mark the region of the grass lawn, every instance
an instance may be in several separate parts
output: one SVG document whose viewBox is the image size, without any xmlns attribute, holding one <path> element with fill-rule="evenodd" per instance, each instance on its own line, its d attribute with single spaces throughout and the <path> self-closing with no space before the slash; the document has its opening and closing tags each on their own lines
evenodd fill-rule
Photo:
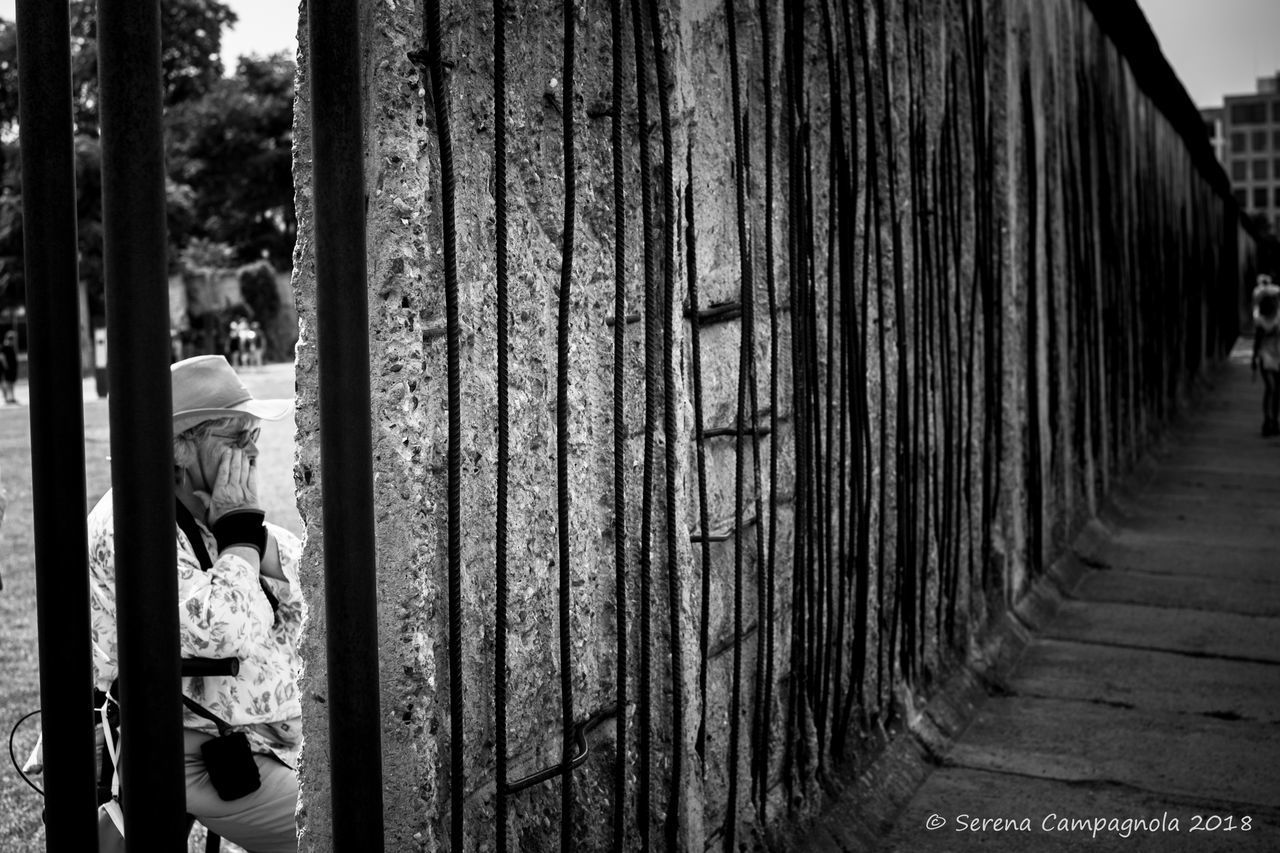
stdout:
<svg viewBox="0 0 1280 853">
<path fill-rule="evenodd" d="M 0 405 L 0 483 L 8 494 L 8 510 L 0 530 L 0 577 L 4 578 L 0 598 L 0 733 L 6 737 L 18 718 L 39 706 L 38 649 L 32 508 L 32 488 L 29 411 L 26 406 Z M 293 482 L 294 422 L 292 414 L 278 423 L 264 423 L 259 443 L 261 471 L 260 496 L 269 518 L 301 535 L 301 522 L 295 506 Z M 0 849 L 6 853 L 36 853 L 45 849 L 41 818 L 42 798 L 24 784 L 5 756 L 0 774 Z M 108 401 L 89 398 L 84 405 L 87 507 L 67 507 L 67 523 L 83 516 L 110 486 Z M 241 378 L 257 398 L 293 398 L 294 374 L 292 363 L 242 371 Z M 24 723 L 14 747 L 19 760 L 23 761 L 35 742 L 38 717 Z M 18 400 L 26 402 L 26 386 L 18 385 Z"/>
</svg>

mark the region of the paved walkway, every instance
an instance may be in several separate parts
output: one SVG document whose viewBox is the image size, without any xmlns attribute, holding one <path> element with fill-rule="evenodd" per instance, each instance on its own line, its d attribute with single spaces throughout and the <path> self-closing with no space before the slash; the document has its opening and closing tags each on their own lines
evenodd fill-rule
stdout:
<svg viewBox="0 0 1280 853">
<path fill-rule="evenodd" d="M 976 849 L 1006 851 L 1083 849 L 1113 851 L 1280 851 L 1280 439 L 1261 439 L 1261 383 L 1251 383 L 1246 351 L 1238 349 L 1207 400 L 1163 442 L 1149 480 L 1114 495 L 1112 507 L 1076 546 L 1088 570 L 1052 620 L 1033 640 L 998 691 L 979 706 L 977 715 L 901 813 L 885 848 L 906 853 Z M 1071 819 L 1103 822 L 1100 830 L 1070 826 Z"/>
</svg>

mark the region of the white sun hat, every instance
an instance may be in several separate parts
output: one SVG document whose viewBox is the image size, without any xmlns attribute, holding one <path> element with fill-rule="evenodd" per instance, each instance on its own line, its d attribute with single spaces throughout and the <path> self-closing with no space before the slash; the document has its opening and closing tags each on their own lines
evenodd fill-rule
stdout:
<svg viewBox="0 0 1280 853">
<path fill-rule="evenodd" d="M 279 420 L 286 416 L 294 402 L 287 399 L 257 399 L 250 393 L 226 359 L 220 355 L 205 355 L 189 358 L 171 365 L 173 416 L 173 431 L 175 435 L 208 420 L 240 415 L 270 421 Z"/>
</svg>

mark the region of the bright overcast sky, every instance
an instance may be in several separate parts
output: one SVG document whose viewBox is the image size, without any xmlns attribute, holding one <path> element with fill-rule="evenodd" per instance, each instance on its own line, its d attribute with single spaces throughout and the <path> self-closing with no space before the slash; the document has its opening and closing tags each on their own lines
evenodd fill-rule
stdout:
<svg viewBox="0 0 1280 853">
<path fill-rule="evenodd" d="M 1256 92 L 1256 78 L 1273 75 L 1280 70 L 1280 0 L 1138 0 L 1166 57 L 1194 101 L 1200 107 L 1221 106 L 1224 96 Z"/>
<path fill-rule="evenodd" d="M 236 57 L 247 54 L 268 54 L 286 50 L 292 55 L 296 52 L 296 35 L 299 14 L 297 0 L 224 0 L 236 13 L 238 20 L 234 28 L 223 33 L 223 52 L 225 64 L 229 70 L 234 67 Z"/>
</svg>

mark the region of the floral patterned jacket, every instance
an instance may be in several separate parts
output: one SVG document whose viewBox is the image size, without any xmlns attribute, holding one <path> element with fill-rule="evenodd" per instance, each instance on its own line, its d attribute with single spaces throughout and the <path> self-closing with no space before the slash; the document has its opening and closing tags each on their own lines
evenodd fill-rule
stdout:
<svg viewBox="0 0 1280 853">
<path fill-rule="evenodd" d="M 237 658 L 241 661 L 238 677 L 184 678 L 183 693 L 248 737 L 254 752 L 273 754 L 293 768 L 301 741 L 301 710 L 296 681 L 302 665 L 296 646 L 304 614 L 297 573 L 301 547 L 296 535 L 268 522 L 268 531 L 276 540 L 286 582 L 260 576 L 257 569 L 240 557 L 228 553 L 215 558 L 212 568 L 204 571 L 187 536 L 176 527 L 180 649 L 182 657 Z M 91 628 L 96 686 L 105 692 L 117 675 L 117 648 L 113 512 L 112 491 L 107 492 L 88 516 Z M 217 734 L 215 725 L 184 708 L 184 727 Z M 196 521 L 209 555 L 218 555 L 215 537 L 200 520 Z M 279 602 L 275 613 L 261 583 L 265 583 Z"/>
</svg>

